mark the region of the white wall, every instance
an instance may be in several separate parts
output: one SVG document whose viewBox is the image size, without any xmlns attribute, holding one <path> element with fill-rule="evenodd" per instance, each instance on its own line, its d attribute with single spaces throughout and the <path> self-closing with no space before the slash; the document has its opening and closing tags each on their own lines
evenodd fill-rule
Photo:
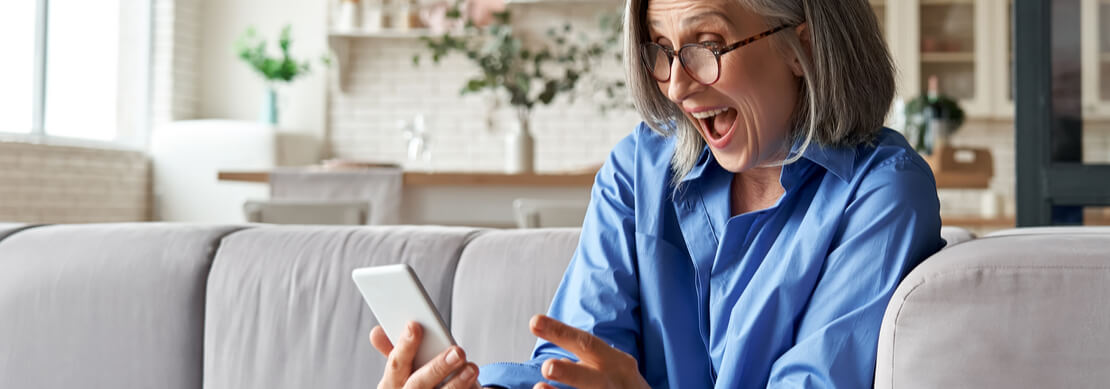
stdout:
<svg viewBox="0 0 1110 389">
<path fill-rule="evenodd" d="M 265 85 L 261 77 L 237 57 L 233 47 L 234 43 L 249 26 L 254 25 L 261 36 L 267 39 L 272 55 L 278 55 L 277 41 L 281 28 L 287 23 L 292 25 L 293 39 L 291 50 L 295 59 L 313 59 L 313 70 L 310 75 L 296 80 L 281 92 L 281 126 L 295 131 L 310 133 L 322 138 L 325 124 L 326 84 L 327 70 L 320 66 L 319 57 L 326 52 L 325 1 L 276 0 L 200 0 L 198 17 L 199 37 L 198 69 L 200 73 L 197 95 L 199 107 L 195 118 L 211 119 L 258 120 Z"/>
</svg>

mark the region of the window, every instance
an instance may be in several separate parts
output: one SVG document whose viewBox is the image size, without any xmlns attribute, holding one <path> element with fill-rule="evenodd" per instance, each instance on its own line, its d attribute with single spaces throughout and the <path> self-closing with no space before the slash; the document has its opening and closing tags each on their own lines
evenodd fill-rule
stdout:
<svg viewBox="0 0 1110 389">
<path fill-rule="evenodd" d="M 21 0 L 4 2 L 0 7 L 0 41 L 12 55 L 0 63 L 0 85 L 18 86 L 0 91 L 0 132 L 19 133 L 50 138 L 65 138 L 137 144 L 147 124 L 149 73 L 150 1 L 96 0 Z"/>
<path fill-rule="evenodd" d="M 27 133 L 32 132 L 35 66 L 36 5 L 34 1 L 0 1 L 0 45 L 11 56 L 0 62 L 0 85 L 5 86 L 0 89 L 0 132 Z"/>
</svg>

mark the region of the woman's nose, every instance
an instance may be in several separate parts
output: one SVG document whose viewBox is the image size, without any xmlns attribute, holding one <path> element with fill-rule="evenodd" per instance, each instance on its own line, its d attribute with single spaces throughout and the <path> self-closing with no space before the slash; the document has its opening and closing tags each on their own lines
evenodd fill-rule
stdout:
<svg viewBox="0 0 1110 389">
<path fill-rule="evenodd" d="M 670 71 L 671 73 L 669 82 L 666 84 L 667 88 L 667 95 L 669 99 L 679 105 L 684 100 L 701 89 L 702 85 L 691 78 L 682 66 L 679 59 L 675 58 L 672 63 Z"/>
</svg>

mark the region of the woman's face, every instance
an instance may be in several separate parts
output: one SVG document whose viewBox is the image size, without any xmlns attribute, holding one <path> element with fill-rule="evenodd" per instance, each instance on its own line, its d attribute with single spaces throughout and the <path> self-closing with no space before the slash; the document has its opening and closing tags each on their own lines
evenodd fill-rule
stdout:
<svg viewBox="0 0 1110 389">
<path fill-rule="evenodd" d="M 770 38 L 764 38 L 720 56 L 720 78 L 708 87 L 695 81 L 682 68 L 677 56 L 672 63 L 670 81 L 657 83 L 661 92 L 682 108 L 686 116 L 697 128 L 721 166 L 732 172 L 739 172 L 783 159 L 792 116 L 797 100 L 801 72 L 793 57 L 785 55 L 773 46 Z M 651 39 L 658 44 L 677 50 L 687 43 L 713 42 L 723 47 L 778 26 L 769 26 L 757 15 L 744 8 L 735 0 L 648 0 L 647 23 Z M 779 34 L 796 33 L 794 29 L 785 29 Z"/>
</svg>

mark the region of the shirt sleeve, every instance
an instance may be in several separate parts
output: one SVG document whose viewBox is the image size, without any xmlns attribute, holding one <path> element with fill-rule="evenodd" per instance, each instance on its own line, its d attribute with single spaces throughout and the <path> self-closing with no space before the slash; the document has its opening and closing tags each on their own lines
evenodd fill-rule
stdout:
<svg viewBox="0 0 1110 389">
<path fill-rule="evenodd" d="M 638 359 L 640 322 L 638 278 L 635 265 L 634 177 L 637 142 L 635 132 L 618 144 L 596 177 L 577 249 L 566 271 L 549 310 L 549 316 L 589 332 Z M 552 358 L 566 358 L 578 360 L 573 354 L 540 338 L 530 360 L 523 363 L 498 363 L 480 367 L 479 383 L 483 386 L 511 388 L 531 388 L 537 381 L 558 384 L 543 379 L 540 370 L 543 361 Z M 638 132 L 642 133 L 646 127 L 642 125 Z"/>
<path fill-rule="evenodd" d="M 807 308 L 798 321 L 795 344 L 776 360 L 771 369 L 768 387 L 775 388 L 857 388 L 872 387 L 880 325 L 888 302 L 902 278 L 921 261 L 941 248 L 939 205 L 934 178 L 929 170 L 907 156 L 883 162 L 862 179 L 854 199 L 849 203 Z"/>
</svg>

